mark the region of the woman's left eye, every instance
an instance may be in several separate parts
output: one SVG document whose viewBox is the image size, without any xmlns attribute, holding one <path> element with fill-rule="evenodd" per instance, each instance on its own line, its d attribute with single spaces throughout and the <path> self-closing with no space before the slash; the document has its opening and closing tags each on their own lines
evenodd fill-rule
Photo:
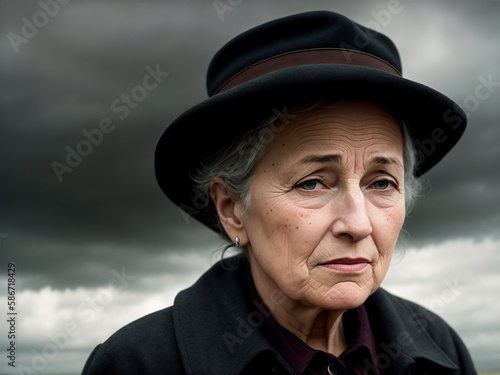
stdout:
<svg viewBox="0 0 500 375">
<path fill-rule="evenodd" d="M 304 190 L 309 190 L 307 191 L 314 190 L 322 187 L 322 181 L 318 179 L 312 179 L 303 182 L 297 185 L 297 187 L 299 187 Z"/>
<path fill-rule="evenodd" d="M 392 182 L 394 181 L 383 179 L 385 180 L 379 180 L 374 182 L 374 183 L 370 186 L 376 190 L 386 190 L 391 187 L 394 188 L 396 188 L 397 187 L 395 182 Z"/>
</svg>

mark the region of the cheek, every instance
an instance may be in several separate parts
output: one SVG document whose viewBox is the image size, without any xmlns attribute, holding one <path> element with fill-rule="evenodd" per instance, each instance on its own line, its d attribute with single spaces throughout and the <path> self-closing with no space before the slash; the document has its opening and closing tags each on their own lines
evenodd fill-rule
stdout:
<svg viewBox="0 0 500 375">
<path fill-rule="evenodd" d="M 307 213 L 303 213 L 299 211 L 289 202 L 282 200 L 267 205 L 260 203 L 254 207 L 260 212 L 256 216 L 254 211 L 252 214 L 253 218 L 247 227 L 251 238 L 252 246 L 256 253 L 265 253 L 266 256 L 282 259 L 288 258 L 288 262 L 299 262 L 307 257 L 310 252 L 308 248 L 315 245 L 310 232 L 314 227 L 312 218 Z"/>
<path fill-rule="evenodd" d="M 379 253 L 380 261 L 380 266 L 386 271 L 389 265 L 396 243 L 398 237 L 404 221 L 405 215 L 404 205 L 399 205 L 389 210 L 382 211 L 376 220 L 372 221 L 372 225 L 373 231 L 372 235 Z"/>
<path fill-rule="evenodd" d="M 248 217 L 245 227 L 254 235 L 252 236 L 255 243 L 263 242 L 264 243 L 271 241 L 283 241 L 282 237 L 288 228 L 288 214 L 288 209 L 285 199 L 278 198 L 266 197 L 262 195 L 259 197 L 252 197 L 252 202 Z"/>
<path fill-rule="evenodd" d="M 303 284 L 309 278 L 308 260 L 321 239 L 321 234 L 317 227 L 317 218 L 309 211 L 297 208 L 290 200 L 278 198 L 270 200 L 257 200 L 252 202 L 246 225 L 251 244 L 252 252 L 260 266 L 273 280 L 286 289 L 294 289 Z"/>
</svg>

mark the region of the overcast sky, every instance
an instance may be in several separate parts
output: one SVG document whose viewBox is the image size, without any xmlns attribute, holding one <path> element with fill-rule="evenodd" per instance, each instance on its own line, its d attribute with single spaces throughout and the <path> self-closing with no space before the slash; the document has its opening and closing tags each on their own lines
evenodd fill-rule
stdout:
<svg viewBox="0 0 500 375">
<path fill-rule="evenodd" d="M 383 286 L 397 294 L 420 303 L 442 315 L 461 334 L 480 368 L 500 368 L 500 130 L 500 3 L 496 1 L 396 1 L 390 8 L 387 1 L 221 1 L 229 5 L 226 11 L 217 13 L 212 1 L 72 1 L 67 4 L 43 1 L 0 1 L 0 241 L 1 267 L 0 281 L 6 286 L 7 262 L 15 261 L 17 269 L 18 328 L 17 364 L 38 373 L 79 372 L 92 348 L 121 326 L 145 314 L 170 305 L 176 293 L 191 284 L 216 261 L 221 244 L 216 235 L 181 213 L 159 190 L 153 172 L 153 152 L 160 134 L 177 115 L 205 98 L 205 75 L 208 64 L 215 51 L 232 37 L 253 26 L 278 17 L 313 9 L 328 9 L 342 13 L 364 25 L 376 27 L 394 40 L 401 54 L 404 76 L 424 83 L 450 96 L 469 113 L 469 126 L 458 146 L 425 177 L 431 184 L 407 221 L 408 238 L 398 252 Z M 92 131 L 102 126 L 107 132 L 90 149 L 80 145 L 81 157 L 71 155 Z M 161 71 L 155 88 L 147 91 L 135 89 L 152 70 Z M 141 102 L 125 104 L 121 94 L 146 93 Z M 7 344 L 7 325 L 1 316 L 0 333 L 1 347 Z M 17 373 L 8 367 L 2 353 L 0 372 Z M 0 303 L 7 304 L 6 287 L 0 287 Z M 121 283 L 121 291 L 109 289 L 112 278 Z M 61 343 L 54 353 L 49 350 L 58 336 Z M 66 328 L 72 333 L 65 342 L 62 338 Z M 54 164 L 68 168 L 55 173 Z M 180 149 L 179 157 L 192 150 Z"/>
</svg>

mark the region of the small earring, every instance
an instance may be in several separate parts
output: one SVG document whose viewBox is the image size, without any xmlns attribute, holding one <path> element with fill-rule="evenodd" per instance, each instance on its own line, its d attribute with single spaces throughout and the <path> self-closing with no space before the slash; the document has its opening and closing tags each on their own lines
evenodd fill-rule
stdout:
<svg viewBox="0 0 500 375">
<path fill-rule="evenodd" d="M 227 250 L 234 246 L 239 248 L 240 244 L 240 240 L 238 236 L 236 236 L 234 242 L 234 243 L 229 244 L 225 245 L 222 252 L 221 261 L 221 267 L 226 270 L 235 270 L 240 268 L 242 264 L 243 259 L 246 259 L 240 255 L 241 256 L 235 256 L 228 258 L 224 258 L 224 256 Z"/>
</svg>

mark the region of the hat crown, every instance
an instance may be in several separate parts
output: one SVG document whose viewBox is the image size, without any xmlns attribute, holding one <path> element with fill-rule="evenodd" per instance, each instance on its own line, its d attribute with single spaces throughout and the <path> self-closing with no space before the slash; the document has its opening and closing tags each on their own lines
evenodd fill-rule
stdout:
<svg viewBox="0 0 500 375">
<path fill-rule="evenodd" d="M 278 55 L 295 51 L 322 48 L 335 48 L 345 51 L 347 59 L 349 49 L 373 55 L 387 62 L 400 72 L 402 71 L 400 58 L 396 46 L 388 37 L 376 31 L 363 26 L 338 13 L 327 11 L 313 11 L 289 16 L 271 21 L 251 29 L 237 36 L 222 47 L 214 56 L 209 66 L 207 76 L 207 87 L 208 95 L 211 96 L 230 78 L 254 64 Z"/>
</svg>

